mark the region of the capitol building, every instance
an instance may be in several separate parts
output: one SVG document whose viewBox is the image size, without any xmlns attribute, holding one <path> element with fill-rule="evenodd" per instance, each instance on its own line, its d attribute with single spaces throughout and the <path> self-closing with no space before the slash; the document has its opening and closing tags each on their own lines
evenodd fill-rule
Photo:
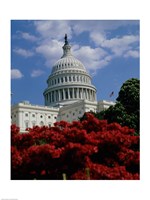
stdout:
<svg viewBox="0 0 150 200">
<path fill-rule="evenodd" d="M 38 125 L 39 126 L 52 126 L 57 121 L 65 120 L 66 121 L 71 122 L 78 119 L 83 116 L 84 113 L 90 111 L 95 112 L 99 112 L 103 110 L 108 108 L 110 105 L 114 105 L 115 103 L 111 101 L 107 101 L 103 100 L 98 102 L 96 95 L 96 87 L 92 84 L 92 80 L 84 65 L 77 59 L 72 55 L 71 50 L 71 46 L 68 41 L 66 34 L 65 36 L 65 42 L 63 48 L 63 54 L 61 58 L 53 65 L 52 71 L 47 80 L 47 87 L 43 93 L 45 102 L 45 106 L 33 105 L 29 103 L 31 102 L 25 101 L 21 102 L 15 105 L 12 105 L 11 110 L 11 123 L 16 125 L 20 127 L 20 131 L 23 132 L 28 128 Z"/>
</svg>

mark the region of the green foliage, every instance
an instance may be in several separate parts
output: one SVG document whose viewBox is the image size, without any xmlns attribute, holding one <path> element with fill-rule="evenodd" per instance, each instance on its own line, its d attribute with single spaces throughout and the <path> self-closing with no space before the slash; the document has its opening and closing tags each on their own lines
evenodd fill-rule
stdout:
<svg viewBox="0 0 150 200">
<path fill-rule="evenodd" d="M 139 91 L 140 87 L 139 80 L 134 78 L 127 80 L 122 86 L 120 90 L 119 95 L 117 99 L 117 101 L 121 103 L 124 106 L 128 113 L 134 112 L 135 113 L 139 112 Z"/>
<path fill-rule="evenodd" d="M 106 110 L 99 113 L 96 113 L 95 116 L 100 119 L 107 119 L 109 123 L 116 122 L 123 126 L 129 126 L 127 127 L 132 128 L 135 130 L 135 134 L 139 134 L 139 99 L 140 81 L 137 79 L 134 78 L 127 80 L 122 86 L 119 92 L 119 95 L 116 100 L 117 100 L 116 104 L 113 106 L 111 106 Z"/>
</svg>

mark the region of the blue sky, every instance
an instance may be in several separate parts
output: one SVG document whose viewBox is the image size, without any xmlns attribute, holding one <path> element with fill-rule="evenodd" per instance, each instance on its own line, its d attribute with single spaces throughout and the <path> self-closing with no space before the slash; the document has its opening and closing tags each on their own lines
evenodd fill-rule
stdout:
<svg viewBox="0 0 150 200">
<path fill-rule="evenodd" d="M 47 86 L 46 81 L 51 72 L 51 70 L 56 61 L 62 56 L 62 47 L 64 43 L 64 36 L 67 32 L 69 42 L 72 47 L 72 54 L 83 63 L 92 77 L 93 83 L 97 89 L 97 100 L 111 100 L 115 101 L 118 95 L 120 88 L 124 82 L 130 78 L 139 78 L 139 20 L 49 20 L 51 21 L 43 20 L 11 20 L 11 82 L 12 102 L 13 104 L 24 100 L 28 100 L 33 104 L 37 104 L 44 105 L 44 101 L 43 92 Z M 110 98 L 111 91 L 114 91 L 114 95 Z"/>
</svg>

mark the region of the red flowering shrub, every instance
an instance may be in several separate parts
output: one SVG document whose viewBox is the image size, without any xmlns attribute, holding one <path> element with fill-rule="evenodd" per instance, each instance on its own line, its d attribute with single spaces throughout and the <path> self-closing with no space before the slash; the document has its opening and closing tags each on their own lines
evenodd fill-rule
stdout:
<svg viewBox="0 0 150 200">
<path fill-rule="evenodd" d="M 19 130 L 16 126 L 12 125 L 12 132 L 11 139 L 12 147 L 11 151 L 12 155 L 11 160 L 11 179 L 36 179 L 59 180 L 63 178 L 64 174 L 66 174 L 67 179 L 73 180 L 76 179 L 85 180 L 89 179 L 106 180 L 139 180 L 139 136 L 134 136 L 134 130 L 127 127 L 122 127 L 116 123 L 108 124 L 106 120 L 99 120 L 91 114 L 87 114 L 86 119 L 81 122 L 77 121 L 70 123 L 63 121 L 55 123 L 53 127 L 36 127 L 29 129 L 29 133 L 23 134 L 19 134 Z"/>
</svg>

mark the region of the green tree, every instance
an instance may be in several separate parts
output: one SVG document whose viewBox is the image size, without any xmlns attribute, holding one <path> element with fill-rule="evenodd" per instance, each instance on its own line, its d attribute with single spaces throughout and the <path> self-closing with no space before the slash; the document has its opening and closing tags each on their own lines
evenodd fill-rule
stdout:
<svg viewBox="0 0 150 200">
<path fill-rule="evenodd" d="M 139 98 L 140 84 L 138 79 L 134 78 L 127 80 L 122 86 L 119 92 L 119 95 L 117 99 L 116 100 L 122 104 L 128 113 L 132 113 L 132 112 L 136 113 L 139 112 Z"/>
<path fill-rule="evenodd" d="M 123 126 L 127 126 L 131 128 L 134 128 L 136 132 L 136 134 L 139 134 L 139 112 L 140 104 L 139 106 L 140 88 L 140 82 L 139 80 L 135 78 L 131 78 L 124 83 L 123 84 L 119 92 L 119 94 L 116 100 L 117 100 L 115 105 L 113 106 L 111 106 L 106 110 L 99 113 L 96 113 L 95 116 L 96 117 L 100 119 L 107 119 L 109 123 L 116 122 Z"/>
<path fill-rule="evenodd" d="M 107 109 L 104 113 L 103 111 L 103 118 L 108 120 L 108 122 L 117 122 L 123 126 L 127 126 L 135 129 L 136 133 L 139 133 L 139 112 L 140 104 L 139 106 L 140 87 L 140 82 L 139 80 L 135 78 L 130 78 L 132 79 L 127 80 L 122 86 L 119 92 L 119 94 L 116 100 L 117 100 L 116 104 Z"/>
</svg>

